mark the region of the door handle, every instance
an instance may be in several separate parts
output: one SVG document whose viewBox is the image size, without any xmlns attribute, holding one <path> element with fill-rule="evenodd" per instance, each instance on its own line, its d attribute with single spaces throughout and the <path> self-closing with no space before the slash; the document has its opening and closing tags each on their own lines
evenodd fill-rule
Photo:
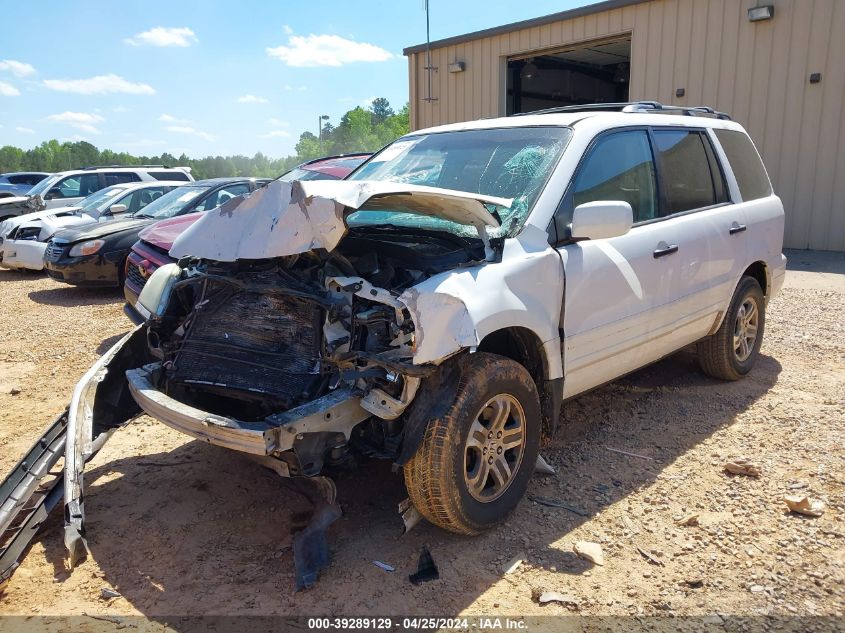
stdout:
<svg viewBox="0 0 845 633">
<path fill-rule="evenodd" d="M 664 242 L 661 242 L 656 250 L 653 251 L 654 258 L 662 257 L 676 252 L 680 249 L 677 244 L 668 245 Z"/>
<path fill-rule="evenodd" d="M 739 224 L 734 222 L 729 229 L 729 234 L 732 235 L 743 232 L 748 228 L 745 224 Z"/>
</svg>

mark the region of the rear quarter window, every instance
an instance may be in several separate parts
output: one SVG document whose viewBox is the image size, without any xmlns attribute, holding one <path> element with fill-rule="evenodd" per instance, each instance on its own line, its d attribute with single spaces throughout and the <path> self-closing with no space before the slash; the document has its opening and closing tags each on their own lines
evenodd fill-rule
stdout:
<svg viewBox="0 0 845 633">
<path fill-rule="evenodd" d="M 157 180 L 164 181 L 181 181 L 188 182 L 189 178 L 187 174 L 180 170 L 176 170 L 169 172 L 154 172 L 152 171 L 148 172 L 151 177 Z"/>
<path fill-rule="evenodd" d="M 764 166 L 761 159 L 749 137 L 744 133 L 732 130 L 716 129 L 715 134 L 724 151 L 736 179 L 743 201 L 747 201 L 767 197 L 772 194 L 772 188 Z"/>
</svg>

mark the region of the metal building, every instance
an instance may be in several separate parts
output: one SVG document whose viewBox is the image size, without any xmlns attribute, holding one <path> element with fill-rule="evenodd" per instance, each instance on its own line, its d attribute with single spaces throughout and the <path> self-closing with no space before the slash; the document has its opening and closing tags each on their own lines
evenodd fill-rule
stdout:
<svg viewBox="0 0 845 633">
<path fill-rule="evenodd" d="M 409 62 L 411 129 L 570 104 L 646 99 L 677 105 L 707 105 L 726 112 L 747 128 L 763 156 L 775 188 L 787 211 L 785 241 L 787 247 L 845 251 L 845 136 L 842 132 L 845 91 L 845 0 L 608 0 L 593 5 L 437 41 L 405 49 Z"/>
</svg>

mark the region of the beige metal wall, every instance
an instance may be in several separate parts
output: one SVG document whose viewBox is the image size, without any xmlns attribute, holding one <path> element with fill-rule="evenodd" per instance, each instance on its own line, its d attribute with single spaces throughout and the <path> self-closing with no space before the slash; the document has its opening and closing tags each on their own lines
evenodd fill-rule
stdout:
<svg viewBox="0 0 845 633">
<path fill-rule="evenodd" d="M 726 112 L 746 127 L 760 149 L 777 193 L 782 197 L 787 212 L 785 246 L 845 251 L 845 135 L 842 131 L 845 86 L 845 0 L 766 0 L 776 6 L 773 20 L 749 23 L 746 9 L 759 3 L 755 0 L 654 0 L 644 3 L 444 47 L 432 49 L 432 94 L 437 101 L 422 101 L 428 92 L 425 53 L 409 55 L 411 122 L 412 129 L 479 118 L 505 115 L 506 63 L 508 57 L 622 34 L 632 33 L 630 97 L 683 105 L 709 105 Z M 467 69 L 459 74 L 446 72 L 449 62 L 464 61 Z M 822 73 L 821 83 L 809 84 L 810 73 Z M 685 88 L 685 98 L 674 98 L 676 88 Z"/>
</svg>

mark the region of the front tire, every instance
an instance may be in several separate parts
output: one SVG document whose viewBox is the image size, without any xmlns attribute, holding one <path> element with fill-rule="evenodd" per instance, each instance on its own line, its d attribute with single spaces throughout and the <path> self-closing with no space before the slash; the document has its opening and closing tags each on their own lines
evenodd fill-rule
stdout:
<svg viewBox="0 0 845 633">
<path fill-rule="evenodd" d="M 735 292 L 728 310 L 718 331 L 697 344 L 698 361 L 703 372 L 710 376 L 724 380 L 738 380 L 747 374 L 755 364 L 763 338 L 765 322 L 765 299 L 761 288 L 757 280 L 749 276 L 743 276 Z"/>
<path fill-rule="evenodd" d="M 524 494 L 535 467 L 539 447 L 541 428 L 540 400 L 535 383 L 526 369 L 514 360 L 492 354 L 479 352 L 461 357 L 461 379 L 453 402 L 445 414 L 430 421 L 419 449 L 404 467 L 405 482 L 410 499 L 423 516 L 435 525 L 459 534 L 477 534 L 498 524 L 514 509 Z"/>
</svg>

